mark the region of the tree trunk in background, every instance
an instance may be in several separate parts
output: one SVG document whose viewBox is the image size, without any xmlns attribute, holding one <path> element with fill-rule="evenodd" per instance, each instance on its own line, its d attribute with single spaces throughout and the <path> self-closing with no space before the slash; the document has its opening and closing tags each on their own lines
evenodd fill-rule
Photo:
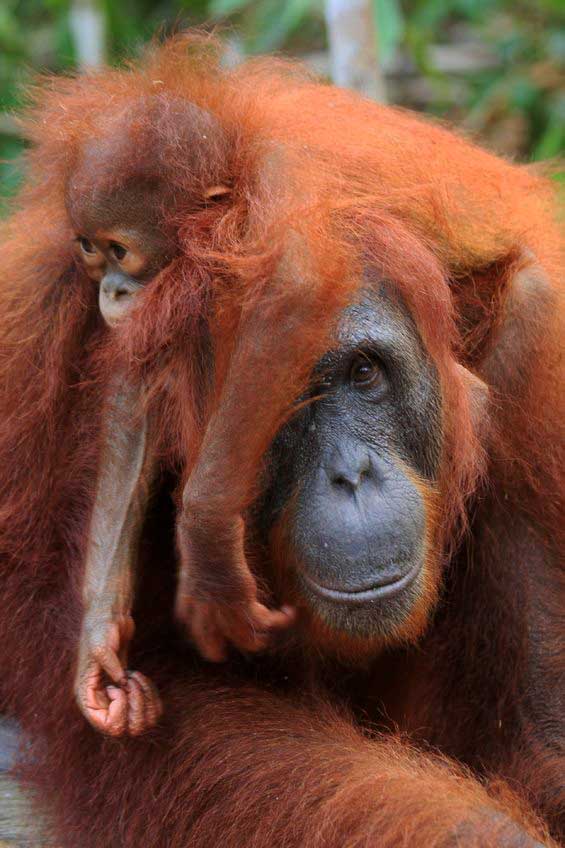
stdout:
<svg viewBox="0 0 565 848">
<path fill-rule="evenodd" d="M 325 13 L 331 61 L 332 79 L 338 85 L 351 88 L 375 100 L 382 102 L 386 101 L 384 77 L 379 63 L 374 13 L 372 0 L 325 0 Z"/>
<path fill-rule="evenodd" d="M 105 19 L 101 8 L 97 0 L 73 0 L 69 14 L 69 23 L 76 55 L 77 64 L 79 68 L 86 69 L 102 65 L 105 60 Z"/>
</svg>

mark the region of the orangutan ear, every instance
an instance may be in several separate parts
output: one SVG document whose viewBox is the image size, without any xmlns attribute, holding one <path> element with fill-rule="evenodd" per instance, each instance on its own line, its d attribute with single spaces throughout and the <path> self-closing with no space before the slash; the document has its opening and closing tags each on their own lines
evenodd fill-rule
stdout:
<svg viewBox="0 0 565 848">
<path fill-rule="evenodd" d="M 469 409 L 474 431 L 481 439 L 486 431 L 485 429 L 488 425 L 488 405 L 490 394 L 488 385 L 476 374 L 459 363 L 456 366 L 464 383 L 467 387 L 470 401 L 470 405 Z"/>
<path fill-rule="evenodd" d="M 214 185 L 205 190 L 204 195 L 205 200 L 215 200 L 226 195 L 231 193 L 232 189 L 225 185 Z"/>
<path fill-rule="evenodd" d="M 523 252 L 520 262 L 512 263 L 517 269 L 509 278 L 482 357 L 476 362 L 474 370 L 491 387 L 506 394 L 518 391 L 530 369 L 535 363 L 548 330 L 554 310 L 556 295 L 545 272 L 532 254 Z"/>
<path fill-rule="evenodd" d="M 510 393 L 518 388 L 543 339 L 554 310 L 555 293 L 545 272 L 533 254 L 525 250 L 514 250 L 507 257 L 475 270 L 469 275 L 454 281 L 452 288 L 462 346 L 461 361 L 493 389 Z"/>
</svg>

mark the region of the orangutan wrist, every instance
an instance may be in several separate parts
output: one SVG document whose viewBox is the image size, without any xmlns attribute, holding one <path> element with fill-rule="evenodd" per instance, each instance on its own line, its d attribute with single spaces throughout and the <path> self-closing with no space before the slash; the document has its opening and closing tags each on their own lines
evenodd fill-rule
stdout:
<svg viewBox="0 0 565 848">
<path fill-rule="evenodd" d="M 91 602 L 85 605 L 83 621 L 83 627 L 89 627 L 98 629 L 102 626 L 106 625 L 108 626 L 114 623 L 118 624 L 131 617 L 132 609 L 131 603 L 126 598 L 107 601 L 103 598 L 93 598 Z"/>
</svg>

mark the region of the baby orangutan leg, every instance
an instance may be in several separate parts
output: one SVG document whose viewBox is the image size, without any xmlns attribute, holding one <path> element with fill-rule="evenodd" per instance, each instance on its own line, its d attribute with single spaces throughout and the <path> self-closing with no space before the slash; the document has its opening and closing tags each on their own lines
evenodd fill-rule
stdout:
<svg viewBox="0 0 565 848">
<path fill-rule="evenodd" d="M 181 561 L 176 603 L 176 615 L 205 659 L 215 662 L 225 661 L 229 643 L 244 652 L 257 652 L 267 648 L 276 632 L 285 629 L 293 623 L 295 616 L 293 608 L 284 606 L 277 610 L 271 610 L 260 601 L 255 580 L 249 569 L 244 552 L 244 523 L 241 517 L 221 521 L 202 514 L 195 503 L 190 501 L 187 488 L 184 499 L 184 508 L 179 519 L 178 536 Z"/>
<path fill-rule="evenodd" d="M 133 598 L 137 544 L 146 509 L 149 484 L 154 474 L 154 463 L 147 449 L 147 421 L 135 415 L 139 391 L 124 378 L 118 378 L 111 391 L 104 423 L 104 441 L 100 460 L 98 481 L 88 540 L 83 594 L 85 607 L 75 684 L 75 694 L 80 708 L 93 727 L 111 736 L 138 735 L 155 725 L 163 711 L 154 685 L 140 673 L 127 671 L 128 651 L 134 632 L 134 623 L 131 614 Z"/>
</svg>

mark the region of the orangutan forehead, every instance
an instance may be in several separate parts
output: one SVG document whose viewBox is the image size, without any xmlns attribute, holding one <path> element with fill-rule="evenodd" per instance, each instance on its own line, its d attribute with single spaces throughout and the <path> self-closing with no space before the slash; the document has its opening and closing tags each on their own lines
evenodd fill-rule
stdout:
<svg viewBox="0 0 565 848">
<path fill-rule="evenodd" d="M 369 279 L 366 285 L 362 286 L 353 302 L 342 313 L 337 330 L 337 338 L 340 346 L 361 347 L 365 339 L 369 339 L 376 334 L 383 348 L 402 349 L 418 359 L 424 352 L 424 346 L 415 322 L 401 294 L 391 280 L 383 280 L 376 283 Z"/>
<path fill-rule="evenodd" d="M 107 228 L 132 228 L 149 232 L 159 228 L 163 220 L 167 193 L 164 186 L 153 180 L 133 179 L 122 184 L 109 182 L 106 186 L 89 179 L 89 173 L 79 174 L 68 187 L 67 205 L 72 224 L 76 228 L 85 233 Z"/>
<path fill-rule="evenodd" d="M 416 382 L 425 374 L 428 385 L 435 385 L 437 381 L 436 369 L 421 337 L 416 324 L 401 295 L 390 280 L 372 284 L 362 287 L 355 299 L 340 315 L 330 348 L 317 364 L 315 373 L 329 371 L 338 366 L 340 361 L 360 351 L 369 352 L 376 355 L 384 362 L 390 363 L 404 380 Z"/>
<path fill-rule="evenodd" d="M 119 180 L 126 182 L 136 178 L 149 180 L 157 178 L 181 182 L 199 179 L 214 171 L 216 176 L 228 169 L 230 145 L 228 134 L 214 115 L 190 102 L 175 98 L 143 98 L 126 111 L 105 117 L 92 128 L 91 137 L 82 143 L 77 151 L 75 179 L 85 175 L 98 181 Z"/>
<path fill-rule="evenodd" d="M 119 225 L 153 227 L 170 212 L 172 203 L 190 207 L 205 197 L 208 188 L 230 180 L 230 145 L 228 136 L 215 116 L 192 103 L 176 98 L 145 97 L 127 111 L 106 117 L 103 124 L 93 128 L 92 136 L 76 150 L 76 163 L 67 187 L 67 207 L 74 224 L 82 229 Z"/>
</svg>

